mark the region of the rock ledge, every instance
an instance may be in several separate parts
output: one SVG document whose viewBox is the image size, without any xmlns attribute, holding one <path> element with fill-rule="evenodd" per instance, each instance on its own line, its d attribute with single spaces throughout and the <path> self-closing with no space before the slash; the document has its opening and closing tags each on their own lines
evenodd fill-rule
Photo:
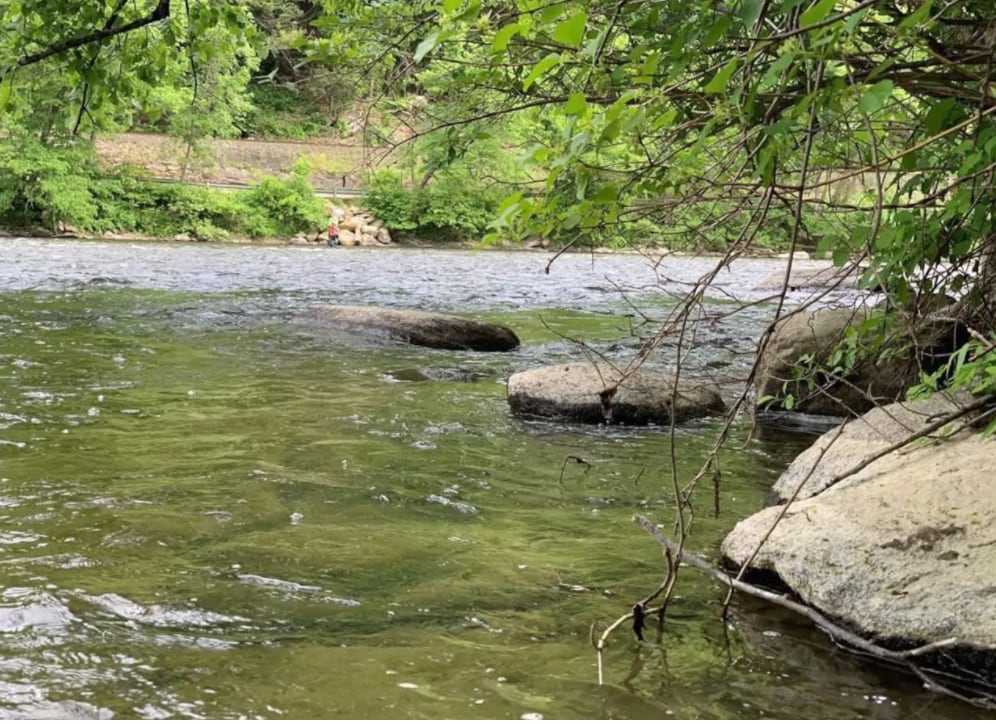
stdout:
<svg viewBox="0 0 996 724">
<path fill-rule="evenodd" d="M 783 475 L 798 481 L 810 470 L 817 483 L 802 492 L 810 496 L 792 503 L 751 564 L 751 570 L 773 572 L 805 602 L 865 635 L 878 640 L 928 643 L 955 637 L 960 647 L 984 653 L 996 673 L 996 617 L 992 616 L 996 587 L 996 443 L 967 430 L 943 439 L 922 439 L 886 455 L 860 472 L 823 491 L 827 481 L 890 445 L 962 404 L 956 397 L 913 403 L 895 403 L 845 424 L 842 432 L 830 430 Z M 775 521 L 782 506 L 768 508 L 739 523 L 722 544 L 723 557 L 737 566 L 747 559 Z"/>
</svg>

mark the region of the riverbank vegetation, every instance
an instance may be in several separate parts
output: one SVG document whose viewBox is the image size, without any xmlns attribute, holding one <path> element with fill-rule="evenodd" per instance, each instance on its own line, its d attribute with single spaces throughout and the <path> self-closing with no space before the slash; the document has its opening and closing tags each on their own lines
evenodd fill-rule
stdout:
<svg viewBox="0 0 996 724">
<path fill-rule="evenodd" d="M 476 90 L 473 69 L 487 67 L 490 51 L 472 38 L 457 53 L 462 71 L 453 75 L 453 60 L 428 53 L 418 29 L 428 31 L 438 19 L 430 4 L 385 13 L 341 3 L 280 3 L 261 0 L 241 5 L 194 2 L 180 12 L 170 3 L 85 3 L 75 12 L 39 8 L 22 17 L 61 28 L 47 39 L 10 35 L 2 52 L 8 71 L 0 88 L 0 128 L 4 157 L 22 157 L 34 167 L 26 194 L 0 196 L 0 226 L 26 230 L 72 228 L 94 234 L 116 231 L 166 237 L 182 234 L 201 240 L 311 233 L 315 215 L 260 218 L 259 208 L 197 187 L 163 190 L 142 179 L 141 170 L 106 166 L 85 155 L 99 138 L 107 145 L 123 130 L 164 133 L 178 139 L 176 167 L 211 166 L 213 139 L 333 138 L 368 148 L 365 168 L 356 169 L 370 194 L 366 205 L 401 238 L 474 241 L 496 231 L 496 219 L 509 220 L 502 201 L 520 192 L 526 199 L 543 197 L 545 181 L 560 163 L 540 147 L 554 143 L 576 119 L 575 109 L 535 104 L 524 113 L 486 113 L 465 123 L 464 111 L 478 101 L 493 105 L 504 90 Z M 563 211 L 556 223 L 528 231 L 503 227 L 500 238 L 541 237 L 559 245 L 665 247 L 678 250 L 719 252 L 728 247 L 727 228 L 746 221 L 743 209 L 727 204 L 730 224 L 717 224 L 700 208 L 681 206 L 663 220 L 645 200 L 631 213 L 577 223 L 567 212 L 574 202 L 566 186 L 546 205 Z M 753 239 L 757 249 L 785 251 L 789 246 L 790 214 L 773 207 L 768 224 Z M 608 143 L 589 158 L 608 169 L 635 157 L 632 149 Z M 803 224 L 804 241 L 813 247 L 832 230 L 820 215 Z M 159 206 L 171 195 L 177 196 L 178 218 L 137 212 Z M 16 166 L 6 169 L 9 184 L 20 184 L 24 176 Z M 282 175 L 265 167 L 258 170 L 257 178 Z M 83 44 L 88 33 L 112 35 Z M 15 22 L 20 11 L 11 5 L 6 11 Z M 400 45 L 394 35 L 400 27 L 407 35 Z M 91 189 L 103 202 L 85 200 Z M 241 219 L 242 211 L 254 211 L 255 218 Z M 73 170 L 65 177 L 62 158 Z M 139 32 L 120 32 L 133 24 Z M 460 101 L 461 88 L 471 91 Z"/>
<path fill-rule="evenodd" d="M 307 167 L 301 164 L 288 178 L 262 178 L 247 191 L 221 191 L 198 185 L 151 180 L 129 167 L 102 168 L 91 147 L 84 145 L 48 146 L 32 140 L 0 144 L 0 226 L 42 233 L 76 232 L 136 234 L 151 237 L 181 237 L 214 242 L 231 238 L 288 238 L 302 232 L 317 233 L 327 221 L 323 200 L 317 198 L 307 178 Z"/>
</svg>

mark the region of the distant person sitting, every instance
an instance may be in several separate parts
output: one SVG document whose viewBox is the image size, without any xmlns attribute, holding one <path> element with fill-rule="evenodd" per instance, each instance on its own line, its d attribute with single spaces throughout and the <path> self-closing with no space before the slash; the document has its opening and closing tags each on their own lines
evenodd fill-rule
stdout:
<svg viewBox="0 0 996 724">
<path fill-rule="evenodd" d="M 330 215 L 328 229 L 327 244 L 331 247 L 339 245 L 339 229 L 338 229 L 340 214 L 338 210 L 334 210 Z"/>
</svg>

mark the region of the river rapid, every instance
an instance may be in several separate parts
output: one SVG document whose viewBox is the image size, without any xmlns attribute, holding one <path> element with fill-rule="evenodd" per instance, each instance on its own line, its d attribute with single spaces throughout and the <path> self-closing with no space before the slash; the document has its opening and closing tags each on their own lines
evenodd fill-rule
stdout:
<svg viewBox="0 0 996 724">
<path fill-rule="evenodd" d="M 268 247 L 3 239 L 0 247 L 0 716 L 14 718 L 535 718 L 980 717 L 985 714 L 929 693 L 905 674 L 843 653 L 806 622 L 750 600 L 737 599 L 728 622 L 719 618 L 724 589 L 691 570 L 683 571 L 660 645 L 637 646 L 623 627 L 605 652 L 605 685 L 599 687 L 589 629 L 610 623 L 653 589 L 664 571 L 659 546 L 628 521 L 638 512 L 669 524 L 674 516 L 668 430 L 581 426 L 514 419 L 508 413 L 503 384 L 513 371 L 579 357 L 581 343 L 615 360 L 629 360 L 683 291 L 715 265 L 715 259 L 673 258 L 657 263 L 636 255 L 564 255 L 545 273 L 548 254 L 524 252 Z M 776 309 L 763 280 L 783 262 L 743 259 L 719 275 L 703 308 L 714 319 L 700 328 L 685 362 L 687 374 L 718 383 L 731 399 L 753 362 L 753 348 Z M 469 353 L 405 347 L 331 333 L 310 316 L 322 304 L 374 304 L 471 315 L 513 327 L 524 343 L 513 353 Z M 697 492 L 690 548 L 714 559 L 721 539 L 737 520 L 759 509 L 773 480 L 811 437 L 751 434 L 750 420 L 739 420 L 722 462 L 721 513 L 714 517 L 712 486 Z M 722 421 L 704 420 L 678 428 L 674 440 L 679 478 L 687 482 L 713 444 Z M 677 350 L 672 341 L 649 362 L 667 369 Z"/>
</svg>

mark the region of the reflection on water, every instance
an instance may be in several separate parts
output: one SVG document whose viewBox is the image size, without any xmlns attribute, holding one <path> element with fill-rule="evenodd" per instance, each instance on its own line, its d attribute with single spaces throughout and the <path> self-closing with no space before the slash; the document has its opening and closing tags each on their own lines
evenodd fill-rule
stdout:
<svg viewBox="0 0 996 724">
<path fill-rule="evenodd" d="M 511 371 L 576 355 L 575 338 L 618 360 L 633 354 L 642 331 L 615 287 L 627 283 L 647 309 L 664 312 L 676 287 L 650 288 L 661 271 L 634 257 L 569 257 L 547 277 L 544 257 L 533 254 L 248 248 L 4 241 L 0 280 L 0 555 L 0 716 L 65 718 L 156 717 L 376 718 L 977 716 L 929 693 L 901 675 L 841 654 L 807 625 L 752 602 L 740 602 L 728 624 L 717 616 L 723 592 L 710 581 L 685 574 L 661 647 L 636 647 L 624 634 L 613 638 L 606 656 L 606 686 L 597 688 L 588 628 L 610 622 L 648 592 L 663 571 L 657 546 L 628 522 L 634 511 L 671 520 L 667 433 L 656 429 L 596 428 L 512 419 L 504 400 L 504 380 Z M 310 308 L 333 302 L 388 304 L 474 313 L 514 327 L 525 344 L 509 355 L 378 346 L 332 334 L 308 322 Z M 692 548 L 711 554 L 737 518 L 758 508 L 772 480 L 805 441 L 777 436 L 732 449 L 723 457 L 722 517 L 711 518 L 712 490 L 697 501 Z M 750 365 L 748 352 L 771 309 L 765 307 L 702 333 L 689 372 L 732 386 Z M 720 423 L 702 420 L 677 431 L 679 475 L 688 480 L 711 445 Z M 768 266 L 754 261 L 731 273 L 726 289 L 754 298 Z M 681 260 L 666 268 L 669 276 L 691 279 L 707 268 L 703 260 Z M 666 348 L 653 363 L 666 367 L 673 352 Z"/>
</svg>

